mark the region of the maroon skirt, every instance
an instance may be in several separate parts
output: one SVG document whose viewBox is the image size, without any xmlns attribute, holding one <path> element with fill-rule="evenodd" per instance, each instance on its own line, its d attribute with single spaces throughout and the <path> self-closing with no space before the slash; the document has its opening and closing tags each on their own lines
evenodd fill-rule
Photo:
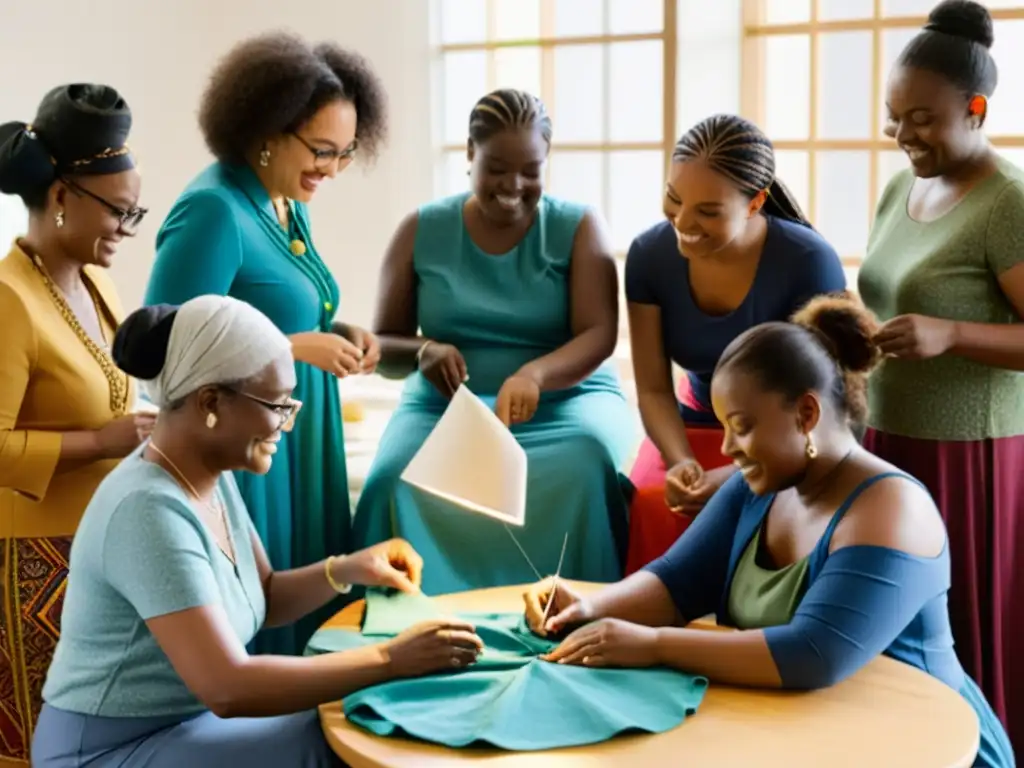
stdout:
<svg viewBox="0 0 1024 768">
<path fill-rule="evenodd" d="M 976 441 L 937 441 L 904 437 L 868 429 L 864 439 L 865 448 L 923 482 L 930 491 L 944 519 L 948 533 L 952 572 L 949 611 L 957 653 L 967 673 L 974 678 L 1006 727 L 1015 752 L 1024 752 L 1024 653 L 1014 648 L 1024 635 L 1024 436 Z M 1021 563 L 1015 563 L 1015 556 L 1023 558 Z"/>
</svg>

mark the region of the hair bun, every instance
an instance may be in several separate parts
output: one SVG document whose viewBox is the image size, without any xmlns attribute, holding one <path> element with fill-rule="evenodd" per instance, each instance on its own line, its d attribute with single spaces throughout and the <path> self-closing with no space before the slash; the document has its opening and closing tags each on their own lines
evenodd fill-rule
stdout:
<svg viewBox="0 0 1024 768">
<path fill-rule="evenodd" d="M 165 363 L 171 330 L 178 310 L 176 306 L 165 304 L 159 304 L 138 309 L 129 315 L 121 324 L 116 332 L 112 347 L 113 360 L 122 371 L 138 379 L 146 381 L 155 379 L 160 375 Z"/>
<path fill-rule="evenodd" d="M 11 122 L 0 125 L 0 193 L 23 196 L 49 187 L 56 178 L 56 171 L 49 151 L 27 124 L 20 122 Z"/>
<path fill-rule="evenodd" d="M 994 31 L 992 18 L 988 10 L 980 4 L 971 0 L 944 0 L 931 11 L 924 29 L 970 40 L 990 49 L 994 42 Z"/>
<path fill-rule="evenodd" d="M 811 300 L 792 317 L 792 321 L 816 333 L 822 340 L 842 370 L 855 373 L 866 373 L 873 369 L 881 359 L 880 353 L 872 340 L 879 326 L 874 316 L 852 292 L 845 291 L 817 297 Z"/>
</svg>

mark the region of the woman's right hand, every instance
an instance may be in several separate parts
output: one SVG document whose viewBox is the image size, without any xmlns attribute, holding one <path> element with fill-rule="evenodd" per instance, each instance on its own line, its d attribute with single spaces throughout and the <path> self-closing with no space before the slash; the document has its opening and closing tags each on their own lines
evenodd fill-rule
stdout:
<svg viewBox="0 0 1024 768">
<path fill-rule="evenodd" d="M 671 512 L 695 514 L 703 506 L 703 502 L 698 503 L 692 492 L 699 487 L 704 471 L 699 462 L 691 458 L 686 458 L 669 468 L 666 473 L 665 494 L 665 502 Z"/>
<path fill-rule="evenodd" d="M 444 396 L 450 399 L 456 391 L 468 377 L 467 367 L 463 356 L 455 346 L 433 341 L 427 341 L 422 349 L 418 365 L 420 373 Z"/>
<path fill-rule="evenodd" d="M 554 579 L 548 578 L 534 584 L 524 594 L 526 622 L 533 633 L 542 636 L 558 633 L 565 629 L 586 623 L 593 618 L 593 609 L 587 600 L 560 581 L 556 585 Z"/>
<path fill-rule="evenodd" d="M 405 678 L 464 668 L 475 662 L 483 647 L 483 642 L 475 633 L 475 626 L 460 620 L 430 620 L 415 624 L 384 644 L 384 648 L 392 678 Z"/>
<path fill-rule="evenodd" d="M 338 334 L 322 332 L 304 332 L 290 336 L 294 358 L 340 378 L 361 372 L 363 352 L 349 340 Z"/>
<path fill-rule="evenodd" d="M 114 419 L 96 432 L 96 443 L 102 458 L 117 459 L 123 458 L 133 451 L 152 431 L 156 418 L 156 413 L 139 412 Z"/>
</svg>

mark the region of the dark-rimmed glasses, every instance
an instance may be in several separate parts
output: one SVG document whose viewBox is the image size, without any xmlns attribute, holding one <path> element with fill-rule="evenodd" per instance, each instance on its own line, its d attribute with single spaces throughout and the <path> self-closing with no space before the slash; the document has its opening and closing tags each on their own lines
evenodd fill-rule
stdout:
<svg viewBox="0 0 1024 768">
<path fill-rule="evenodd" d="M 297 133 L 292 134 L 314 155 L 314 166 L 318 171 L 323 172 L 327 170 L 336 162 L 341 162 L 352 158 L 356 152 L 358 147 L 358 142 L 355 140 L 347 147 L 341 150 L 329 148 L 316 147 Z"/>
<path fill-rule="evenodd" d="M 290 398 L 283 403 L 268 401 L 236 388 L 228 387 L 223 387 L 224 389 L 258 404 L 276 414 L 282 420 L 278 428 L 283 432 L 289 432 L 293 429 L 297 415 L 302 405 L 301 401 Z"/>
<path fill-rule="evenodd" d="M 113 204 L 102 197 L 88 190 L 68 178 L 62 178 L 61 181 L 75 192 L 89 197 L 107 208 L 119 221 L 119 231 L 123 234 L 129 236 L 136 234 L 140 223 L 148 212 L 148 209 L 136 206 L 126 210 Z"/>
</svg>

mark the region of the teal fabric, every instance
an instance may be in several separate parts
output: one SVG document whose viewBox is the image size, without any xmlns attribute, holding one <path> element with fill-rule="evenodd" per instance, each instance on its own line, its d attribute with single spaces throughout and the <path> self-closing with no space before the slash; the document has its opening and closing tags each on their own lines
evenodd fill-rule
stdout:
<svg viewBox="0 0 1024 768">
<path fill-rule="evenodd" d="M 85 511 L 72 545 L 68 584 L 63 606 L 61 634 L 43 692 L 44 701 L 61 710 L 87 715 L 124 718 L 191 715 L 206 709 L 185 685 L 145 624 L 149 619 L 197 607 L 220 605 L 236 637 L 244 644 L 251 640 L 265 620 L 266 603 L 252 547 L 248 546 L 253 528 L 232 476 L 224 475 L 219 484 L 236 550 L 236 564 L 224 554 L 179 484 L 163 468 L 142 459 L 140 447 L 103 480 Z"/>
<path fill-rule="evenodd" d="M 293 226 L 308 248 L 301 258 L 291 255 L 288 237 L 279 225 L 268 195 L 250 168 L 217 163 L 200 173 L 175 203 L 157 235 L 157 254 L 144 302 L 178 304 L 203 294 L 227 295 L 248 302 L 269 317 L 284 334 L 329 330 L 339 304 L 339 289 L 313 243 L 305 205 L 293 204 Z M 304 403 L 293 431 L 284 435 L 269 473 L 264 476 L 239 471 L 235 478 L 274 569 L 284 570 L 309 564 L 331 555 L 350 551 L 351 519 L 340 397 L 336 377 L 303 363 L 296 363 L 296 398 Z M 336 601 L 294 625 L 261 632 L 254 645 L 256 652 L 300 654 L 308 637 L 342 605 Z"/>
<path fill-rule="evenodd" d="M 635 732 L 658 733 L 669 730 L 697 711 L 707 688 L 707 679 L 667 669 L 595 669 L 551 663 L 536 658 L 556 645 L 530 632 L 521 614 L 464 614 L 460 617 L 473 623 L 486 648 L 475 665 L 460 671 L 385 683 L 350 695 L 343 701 L 347 720 L 377 735 L 411 737 L 452 747 L 487 746 L 519 751 L 544 750 L 603 742 L 620 734 Z M 313 654 L 332 652 L 391 637 L 418 621 L 442 616 L 428 597 L 399 595 L 390 596 L 370 591 L 362 635 L 341 629 L 320 630 L 312 639 L 306 653 Z"/>
<path fill-rule="evenodd" d="M 573 242 L 585 208 L 548 197 L 542 199 L 535 222 L 522 241 L 509 254 L 487 255 L 470 239 L 461 216 L 467 195 L 456 195 L 420 208 L 414 249 L 417 319 L 425 337 L 455 345 L 464 355 L 470 379 L 466 385 L 490 407 L 504 380 L 527 362 L 547 354 L 571 340 L 569 272 Z M 606 363 L 578 386 L 544 393 L 532 421 L 511 428 L 529 458 L 526 525 L 514 533 L 540 572 L 555 572 L 565 534 L 569 536 L 562 574 L 569 578 L 609 583 L 621 577 L 627 505 L 619 470 L 637 441 L 639 425 L 625 399 L 611 364 Z M 409 540 L 426 561 L 423 588 L 429 595 L 534 581 L 537 577 L 500 522 L 464 510 L 404 484 L 398 478 L 444 412 L 447 401 L 417 372 L 407 379 L 399 405 L 383 435 L 360 498 L 354 525 L 355 547 L 363 547 L 399 535 Z"/>
</svg>

